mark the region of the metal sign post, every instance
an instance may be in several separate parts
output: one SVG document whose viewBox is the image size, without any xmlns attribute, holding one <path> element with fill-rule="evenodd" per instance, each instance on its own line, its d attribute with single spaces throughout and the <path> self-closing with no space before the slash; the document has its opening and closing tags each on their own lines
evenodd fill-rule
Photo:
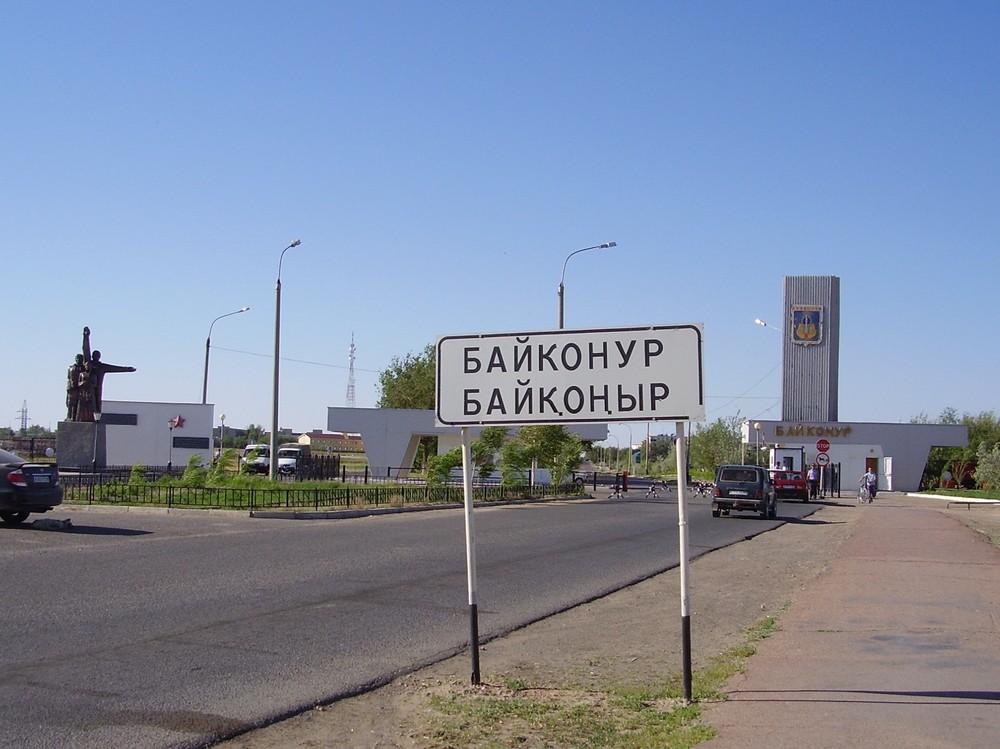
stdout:
<svg viewBox="0 0 1000 749">
<path fill-rule="evenodd" d="M 676 421 L 678 489 L 678 519 L 680 571 L 682 660 L 684 697 L 687 702 L 692 702 L 691 630 L 690 623 L 690 607 L 688 565 L 689 561 L 686 483 L 686 456 L 685 421 Z"/>
<path fill-rule="evenodd" d="M 473 685 L 480 683 L 477 585 L 472 482 L 473 472 L 469 426 L 586 423 L 676 421 L 678 438 L 679 514 L 681 549 L 682 611 L 685 698 L 691 700 L 690 616 L 687 577 L 686 456 L 683 421 L 705 417 L 702 363 L 702 323 L 624 328 L 544 331 L 441 336 L 437 342 L 435 407 L 438 426 L 461 426 Z"/>
<path fill-rule="evenodd" d="M 478 626 L 478 603 L 475 536 L 473 512 L 473 497 L 471 441 L 468 426 L 461 429 L 462 441 L 463 479 L 467 567 L 468 596 L 470 619 L 470 648 L 472 667 L 471 682 L 474 686 L 480 684 L 479 639 Z"/>
<path fill-rule="evenodd" d="M 436 392 L 436 422 L 443 426 L 506 424 L 512 425 L 668 421 L 704 417 L 704 398 L 702 378 L 702 324 L 632 328 L 546 331 L 439 337 L 437 348 Z"/>
</svg>

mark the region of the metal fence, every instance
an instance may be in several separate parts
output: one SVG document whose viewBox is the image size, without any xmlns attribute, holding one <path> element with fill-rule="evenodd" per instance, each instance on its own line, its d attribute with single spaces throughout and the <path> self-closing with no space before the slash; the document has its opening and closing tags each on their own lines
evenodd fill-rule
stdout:
<svg viewBox="0 0 1000 749">
<path fill-rule="evenodd" d="M 326 487 L 298 488 L 292 484 L 270 488 L 197 487 L 169 484 L 130 483 L 126 481 L 101 481 L 94 475 L 67 476 L 63 475 L 64 501 L 83 504 L 151 506 L 174 508 L 221 509 L 252 511 L 272 509 L 334 509 L 406 506 L 461 503 L 465 500 L 462 486 L 395 485 L 391 484 L 359 485 L 339 485 Z M 474 502 L 501 502 L 515 499 L 576 496 L 584 491 L 578 483 L 556 486 L 514 486 L 494 485 L 474 487 Z"/>
<path fill-rule="evenodd" d="M 0 447 L 13 452 L 29 460 L 34 460 L 48 455 L 49 449 L 54 453 L 56 446 L 56 437 L 20 437 L 16 436 L 0 440 Z"/>
</svg>

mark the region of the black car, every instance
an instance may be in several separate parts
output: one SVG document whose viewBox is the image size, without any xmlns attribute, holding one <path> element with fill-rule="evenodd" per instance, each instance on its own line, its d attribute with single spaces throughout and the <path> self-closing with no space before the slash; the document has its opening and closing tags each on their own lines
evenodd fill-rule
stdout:
<svg viewBox="0 0 1000 749">
<path fill-rule="evenodd" d="M 777 500 L 772 482 L 766 469 L 758 466 L 746 465 L 724 465 L 717 469 L 712 507 L 712 517 L 727 515 L 732 511 L 747 511 L 758 512 L 761 518 L 775 518 L 777 514 Z"/>
<path fill-rule="evenodd" d="M 30 463 L 13 453 L 0 449 L 0 520 L 8 524 L 17 524 L 23 522 L 31 512 L 43 513 L 62 503 L 63 495 L 57 468 L 53 465 Z"/>
</svg>

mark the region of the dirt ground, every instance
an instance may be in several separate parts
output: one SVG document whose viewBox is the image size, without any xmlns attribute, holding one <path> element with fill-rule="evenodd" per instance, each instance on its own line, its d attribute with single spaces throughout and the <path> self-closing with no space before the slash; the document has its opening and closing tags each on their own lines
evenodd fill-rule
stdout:
<svg viewBox="0 0 1000 749">
<path fill-rule="evenodd" d="M 269 749 L 335 747 L 350 749 L 424 749 L 438 745 L 427 735 L 430 698 L 474 691 L 501 691 L 504 680 L 515 680 L 552 691 L 575 686 L 568 694 L 585 695 L 587 687 L 600 690 L 612 685 L 653 685 L 682 670 L 679 573 L 677 569 L 480 646 L 482 686 L 470 686 L 470 655 L 458 656 L 405 676 L 376 691 L 329 705 L 219 744 L 226 749 Z M 821 509 L 812 516 L 693 560 L 690 569 L 692 662 L 696 670 L 713 656 L 741 642 L 747 629 L 794 599 L 797 591 L 822 571 L 852 530 L 863 509 L 846 497 L 819 502 Z M 1000 507 L 944 510 L 1000 539 Z M 926 506 L 928 500 L 911 500 L 896 493 L 885 498 L 904 505 L 910 500 Z M 692 541 L 692 556 L 700 552 Z"/>
</svg>

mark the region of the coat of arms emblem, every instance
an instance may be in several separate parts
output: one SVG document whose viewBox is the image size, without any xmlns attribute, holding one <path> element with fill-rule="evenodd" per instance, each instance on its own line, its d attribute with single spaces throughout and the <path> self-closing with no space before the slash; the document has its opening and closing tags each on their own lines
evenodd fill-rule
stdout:
<svg viewBox="0 0 1000 749">
<path fill-rule="evenodd" d="M 823 306 L 793 305 L 791 309 L 792 318 L 791 335 L 791 341 L 796 344 L 805 345 L 815 345 L 821 343 L 823 338 Z"/>
</svg>

